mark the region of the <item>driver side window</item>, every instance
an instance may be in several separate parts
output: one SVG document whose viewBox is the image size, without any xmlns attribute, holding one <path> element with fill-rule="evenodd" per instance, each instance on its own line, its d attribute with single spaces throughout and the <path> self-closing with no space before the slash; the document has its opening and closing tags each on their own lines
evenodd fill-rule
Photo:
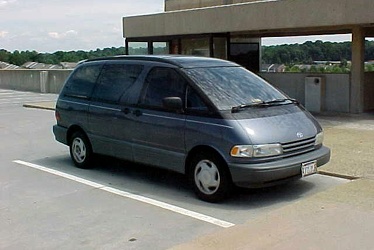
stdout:
<svg viewBox="0 0 374 250">
<path fill-rule="evenodd" d="M 159 109 L 163 109 L 163 105 L 162 100 L 166 97 L 181 97 L 183 104 L 185 100 L 184 95 L 185 95 L 186 83 L 185 79 L 175 70 L 170 68 L 165 68 L 159 67 L 151 70 L 146 79 L 145 84 L 145 88 L 140 103 L 146 106 L 153 108 Z"/>
</svg>

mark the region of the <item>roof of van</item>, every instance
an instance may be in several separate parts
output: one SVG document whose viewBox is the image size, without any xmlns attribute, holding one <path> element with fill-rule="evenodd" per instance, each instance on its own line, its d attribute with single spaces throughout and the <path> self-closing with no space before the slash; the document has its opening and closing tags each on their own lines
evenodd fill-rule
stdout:
<svg viewBox="0 0 374 250">
<path fill-rule="evenodd" d="M 194 56 L 178 55 L 146 55 L 134 56 L 122 55 L 120 56 L 106 57 L 86 60 L 85 62 L 101 61 L 116 60 L 128 60 L 147 61 L 151 61 L 158 62 L 167 63 L 183 68 L 189 68 L 212 67 L 238 67 L 239 65 L 235 63 L 228 61 L 214 58 Z"/>
</svg>

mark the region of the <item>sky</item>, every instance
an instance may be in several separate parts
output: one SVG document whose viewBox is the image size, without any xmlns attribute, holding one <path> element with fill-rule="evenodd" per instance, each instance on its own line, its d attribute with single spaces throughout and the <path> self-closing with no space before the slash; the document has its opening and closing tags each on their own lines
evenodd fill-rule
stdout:
<svg viewBox="0 0 374 250">
<path fill-rule="evenodd" d="M 36 0 L 0 0 L 0 49 L 4 49 L 12 52 L 16 50 L 23 51 L 51 52 L 60 51 L 82 50 L 86 51 L 106 48 L 124 46 L 124 40 L 122 36 L 122 17 L 145 14 L 162 12 L 164 8 L 164 0 L 50 0 L 46 1 Z M 263 45 L 272 45 L 288 43 L 302 43 L 308 40 L 313 41 L 319 40 L 328 41 L 351 41 L 351 35 L 338 35 L 333 36 L 290 37 L 286 38 L 269 38 L 263 39 Z"/>
<path fill-rule="evenodd" d="M 9 51 L 20 50 L 18 51 L 33 50 L 40 52 L 48 52 L 78 50 L 95 50 L 98 48 L 119 47 L 124 45 L 124 40 L 122 36 L 122 17 L 143 14 L 162 12 L 164 8 L 164 0 L 47 0 L 0 0 L 0 49 L 4 49 Z"/>
</svg>

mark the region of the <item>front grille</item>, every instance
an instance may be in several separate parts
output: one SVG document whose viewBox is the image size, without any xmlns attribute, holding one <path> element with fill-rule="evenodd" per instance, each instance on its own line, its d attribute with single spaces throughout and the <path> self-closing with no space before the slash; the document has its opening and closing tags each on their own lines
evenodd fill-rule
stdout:
<svg viewBox="0 0 374 250">
<path fill-rule="evenodd" d="M 315 138 L 316 137 L 313 137 L 309 138 L 297 141 L 286 143 L 282 144 L 283 152 L 283 157 L 285 158 L 293 156 L 298 155 L 309 152 L 314 150 Z"/>
</svg>

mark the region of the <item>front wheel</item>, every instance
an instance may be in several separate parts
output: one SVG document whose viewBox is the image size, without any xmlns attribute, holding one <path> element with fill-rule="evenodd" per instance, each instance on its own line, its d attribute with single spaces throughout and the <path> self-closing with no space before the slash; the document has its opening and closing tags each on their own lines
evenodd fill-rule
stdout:
<svg viewBox="0 0 374 250">
<path fill-rule="evenodd" d="M 230 194 L 232 187 L 232 183 L 231 179 L 226 163 L 219 157 L 215 154 L 210 154 L 206 153 L 196 155 L 191 162 L 189 175 L 191 184 L 192 185 L 197 196 L 201 199 L 205 201 L 212 202 L 218 202 L 226 198 Z"/>
<path fill-rule="evenodd" d="M 91 147 L 91 145 L 88 139 L 82 132 L 78 131 L 72 135 L 72 136 L 70 140 L 70 154 L 71 158 L 76 166 L 80 168 L 85 168 L 83 169 L 92 168 L 91 163 L 93 155 Z"/>
</svg>

